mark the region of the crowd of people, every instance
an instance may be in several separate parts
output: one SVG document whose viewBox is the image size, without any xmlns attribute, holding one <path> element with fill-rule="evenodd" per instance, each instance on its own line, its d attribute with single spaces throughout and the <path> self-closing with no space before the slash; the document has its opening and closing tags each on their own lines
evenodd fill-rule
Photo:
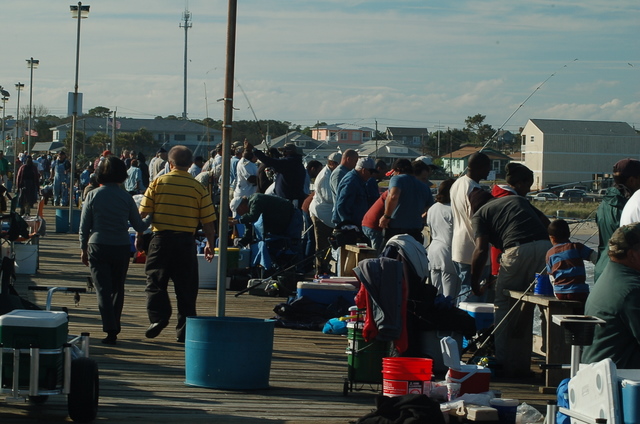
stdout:
<svg viewBox="0 0 640 424">
<path fill-rule="evenodd" d="M 324 163 L 312 159 L 305 164 L 302 151 L 293 143 L 262 152 L 246 141 L 231 145 L 229 198 L 230 224 L 246 224 L 248 231 L 230 242 L 240 248 L 258 241 L 252 227 L 259 224 L 261 233 L 297 239 L 302 259 L 308 259 L 313 276 L 335 272 L 335 252 L 329 241 L 335 230 L 353 230 L 378 253 L 393 236 L 406 234 L 425 246 L 427 283 L 455 301 L 487 301 L 495 304 L 495 345 L 497 365 L 505 376 L 520 377 L 530 374 L 532 307 L 512 308 L 513 303 L 504 290 L 528 290 L 538 274 L 549 273 L 558 299 L 583 301 L 586 313 L 604 318 L 609 324 L 596 330 L 594 346 L 586 350 L 585 359 L 592 361 L 611 356 L 619 367 L 640 368 L 640 322 L 634 300 L 640 293 L 640 161 L 624 158 L 613 166 L 614 183 L 599 206 L 596 219 L 599 231 L 598 251 L 572 241 L 568 223 L 562 220 L 551 221 L 525 198 L 533 184 L 533 172 L 521 163 L 509 163 L 505 169 L 506 184 L 495 185 L 490 193 L 479 184 L 491 170 L 491 159 L 481 151 L 470 156 L 465 174 L 440 182 L 434 200 L 430 175 L 435 168 L 429 157 L 396 160 L 392 165 L 361 156 L 354 149 L 331 153 Z M 116 157 L 106 150 L 78 178 L 83 204 L 80 232 L 82 262 L 89 266 L 97 291 L 107 344 L 117 343 L 130 248 L 129 225 L 137 232 L 136 247 L 146 252 L 147 306 L 150 323 L 145 336 L 155 338 L 168 325 L 172 310 L 167 289 L 169 279 L 173 281 L 177 300 L 176 340 L 184 341 L 186 317 L 194 315 L 198 288 L 195 231 L 202 228 L 206 239 L 205 257 L 212 260 L 220 202 L 224 150 L 219 144 L 206 159 L 181 146 L 175 146 L 168 152 L 161 147 L 147 165 L 144 155 L 131 151 Z M 64 151 L 54 157 L 23 155 L 16 181 L 25 210 L 35 203 L 40 182 L 52 179 L 54 204 L 62 204 L 71 167 Z M 594 294 L 589 294 L 584 265 L 585 259 L 596 263 Z M 0 175 L 6 182 L 9 165 L 0 152 Z M 152 241 L 144 243 L 144 232 L 151 225 Z M 387 191 L 380 188 L 382 179 L 389 179 Z M 302 232 L 291 231 L 300 220 Z"/>
</svg>

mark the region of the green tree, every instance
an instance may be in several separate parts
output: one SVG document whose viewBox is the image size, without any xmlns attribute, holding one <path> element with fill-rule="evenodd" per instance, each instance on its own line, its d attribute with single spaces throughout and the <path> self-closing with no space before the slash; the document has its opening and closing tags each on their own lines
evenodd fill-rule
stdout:
<svg viewBox="0 0 640 424">
<path fill-rule="evenodd" d="M 111 142 L 111 137 L 106 134 L 107 133 L 99 132 L 92 135 L 88 141 L 90 146 L 94 147 L 99 151 L 103 151 L 107 149 L 107 148 Z"/>
<path fill-rule="evenodd" d="M 474 116 L 470 116 L 465 119 L 466 129 L 471 132 L 476 136 L 472 138 L 472 142 L 475 142 L 477 144 L 482 144 L 487 141 L 496 132 L 489 124 L 484 124 L 484 120 L 486 119 L 486 115 L 478 114 Z"/>
<path fill-rule="evenodd" d="M 102 106 L 98 106 L 91 109 L 87 112 L 87 115 L 93 117 L 100 117 L 104 118 L 109 117 L 111 113 L 110 109 Z"/>
</svg>

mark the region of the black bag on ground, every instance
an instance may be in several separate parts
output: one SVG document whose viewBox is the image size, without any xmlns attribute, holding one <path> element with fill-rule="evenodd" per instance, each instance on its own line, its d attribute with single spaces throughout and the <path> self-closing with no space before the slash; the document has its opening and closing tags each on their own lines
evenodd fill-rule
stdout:
<svg viewBox="0 0 640 424">
<path fill-rule="evenodd" d="M 444 418 L 438 403 L 423 394 L 411 394 L 397 397 L 388 397 L 380 395 L 376 397 L 376 405 L 377 409 L 359 419 L 355 424 L 445 424 Z"/>
</svg>

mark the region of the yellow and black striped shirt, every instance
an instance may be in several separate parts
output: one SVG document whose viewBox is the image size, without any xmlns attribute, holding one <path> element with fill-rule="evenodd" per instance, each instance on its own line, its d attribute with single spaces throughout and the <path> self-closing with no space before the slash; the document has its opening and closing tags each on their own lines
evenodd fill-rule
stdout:
<svg viewBox="0 0 640 424">
<path fill-rule="evenodd" d="M 195 233 L 199 221 L 205 224 L 217 219 L 210 195 L 207 189 L 187 172 L 179 170 L 174 170 L 169 173 L 156 178 L 148 187 L 141 202 L 140 213 L 153 214 L 152 221 L 152 228 L 153 232 L 164 231 L 173 231 Z"/>
</svg>

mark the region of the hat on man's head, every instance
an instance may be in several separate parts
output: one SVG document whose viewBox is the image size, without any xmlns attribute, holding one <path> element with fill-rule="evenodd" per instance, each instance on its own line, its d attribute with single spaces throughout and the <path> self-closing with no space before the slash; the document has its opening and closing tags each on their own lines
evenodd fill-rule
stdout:
<svg viewBox="0 0 640 424">
<path fill-rule="evenodd" d="M 342 154 L 339 152 L 332 152 L 327 158 L 328 161 L 332 161 L 338 163 L 340 163 L 342 158 Z"/>
<path fill-rule="evenodd" d="M 113 153 L 109 150 L 105 150 L 104 152 L 103 150 L 102 156 L 105 157 L 113 155 L 111 154 Z"/>
<path fill-rule="evenodd" d="M 162 153 L 166 153 L 167 151 L 167 150 L 161 147 L 157 152 L 158 154 Z"/>
<path fill-rule="evenodd" d="M 619 161 L 614 165 L 613 170 L 614 173 L 624 177 L 636 176 L 640 176 L 640 161 L 632 158 L 627 158 Z"/>
<path fill-rule="evenodd" d="M 232 143 L 232 147 L 236 148 L 241 147 L 243 146 L 243 142 L 239 141 L 235 141 Z"/>
<path fill-rule="evenodd" d="M 358 170 L 367 169 L 371 171 L 372 173 L 376 173 L 377 171 L 375 167 L 375 162 L 370 158 L 359 158 L 356 164 L 355 169 Z"/>
<path fill-rule="evenodd" d="M 631 224 L 622 226 L 615 231 L 609 240 L 609 252 L 615 256 L 620 255 L 626 255 L 628 250 L 637 247 L 640 243 L 640 223 L 636 222 Z"/>
<path fill-rule="evenodd" d="M 235 214 L 238 208 L 242 202 L 243 198 L 244 197 L 234 197 L 230 202 L 230 210 Z"/>
<path fill-rule="evenodd" d="M 415 160 L 420 160 L 424 162 L 427 165 L 432 165 L 432 158 L 428 156 L 420 156 Z"/>
<path fill-rule="evenodd" d="M 301 149 L 293 143 L 288 143 L 283 146 L 283 147 L 277 149 L 280 151 L 284 153 L 284 152 L 288 152 L 299 155 L 302 155 L 303 153 Z"/>
</svg>

